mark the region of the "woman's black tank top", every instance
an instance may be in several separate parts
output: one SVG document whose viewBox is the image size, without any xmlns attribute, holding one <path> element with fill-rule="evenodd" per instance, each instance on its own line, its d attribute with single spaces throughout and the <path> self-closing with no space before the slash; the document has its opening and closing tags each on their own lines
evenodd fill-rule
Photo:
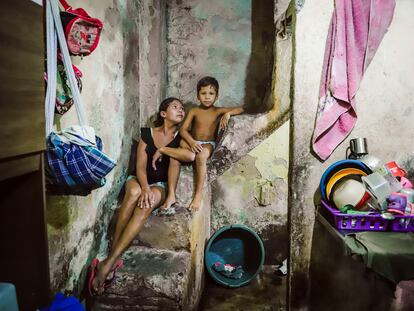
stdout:
<svg viewBox="0 0 414 311">
<path fill-rule="evenodd" d="M 168 178 L 169 157 L 164 155 L 162 157 L 162 161 L 157 161 L 156 165 L 157 169 L 156 172 L 152 167 L 152 162 L 153 156 L 157 149 L 154 142 L 152 133 L 151 128 L 141 128 L 141 138 L 147 145 L 145 150 L 147 154 L 147 170 L 146 168 L 148 183 L 151 184 L 158 182 L 167 182 Z M 173 140 L 165 147 L 178 148 L 180 143 L 181 138 L 178 132 Z"/>
</svg>

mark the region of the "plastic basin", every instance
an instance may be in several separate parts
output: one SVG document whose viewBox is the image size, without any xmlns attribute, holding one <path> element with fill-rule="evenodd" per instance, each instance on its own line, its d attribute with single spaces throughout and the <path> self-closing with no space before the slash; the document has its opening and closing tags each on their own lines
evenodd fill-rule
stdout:
<svg viewBox="0 0 414 311">
<path fill-rule="evenodd" d="M 265 252 L 262 240 L 252 229 L 244 225 L 232 225 L 223 227 L 216 231 L 208 241 L 205 251 L 205 263 L 207 271 L 214 281 L 223 286 L 234 288 L 246 285 L 252 281 L 260 271 L 263 265 L 265 256 Z M 245 272 L 240 279 L 235 279 L 229 278 L 214 270 L 213 266 L 215 262 L 237 266 L 241 266 Z"/>
</svg>

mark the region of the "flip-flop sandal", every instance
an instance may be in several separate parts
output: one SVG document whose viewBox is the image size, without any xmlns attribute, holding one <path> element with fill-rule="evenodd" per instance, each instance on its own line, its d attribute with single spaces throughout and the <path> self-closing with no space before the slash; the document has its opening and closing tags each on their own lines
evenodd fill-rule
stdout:
<svg viewBox="0 0 414 311">
<path fill-rule="evenodd" d="M 112 275 L 111 277 L 106 279 L 104 283 L 104 287 L 106 288 L 112 285 L 116 278 L 116 273 L 118 269 L 122 268 L 123 264 L 123 260 L 121 259 L 120 258 L 117 262 L 116 266 L 109 272 L 113 274 Z"/>
<path fill-rule="evenodd" d="M 99 261 L 97 258 L 94 258 L 91 263 L 90 268 L 90 274 L 89 283 L 88 285 L 89 293 L 91 296 L 95 296 L 97 292 L 93 289 L 93 281 L 95 278 L 97 272 L 97 268 Z"/>
</svg>

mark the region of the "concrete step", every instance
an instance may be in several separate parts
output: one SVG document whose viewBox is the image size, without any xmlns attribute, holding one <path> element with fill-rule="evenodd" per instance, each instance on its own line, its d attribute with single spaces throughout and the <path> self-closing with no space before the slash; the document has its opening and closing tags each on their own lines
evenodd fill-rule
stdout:
<svg viewBox="0 0 414 311">
<path fill-rule="evenodd" d="M 158 210 L 160 215 L 151 215 L 144 227 L 137 238 L 134 242 L 134 245 L 141 245 L 159 249 L 180 250 L 185 250 L 190 251 L 191 247 L 191 234 L 190 230 L 191 226 L 191 214 L 185 206 L 175 205 L 165 211 L 161 210 Z"/>
<path fill-rule="evenodd" d="M 204 188 L 202 205 L 199 211 L 192 213 L 187 210 L 188 202 L 184 206 L 180 200 L 174 214 L 161 216 L 151 215 L 143 229 L 125 254 L 124 267 L 115 284 L 107 290 L 105 295 L 96 299 L 94 306 L 91 310 L 169 310 L 196 310 L 203 287 L 204 273 L 204 247 L 210 233 L 210 186 Z M 185 192 L 188 200 L 192 196 L 184 189 L 192 187 L 188 181 L 192 176 L 191 168 L 184 167 L 183 179 L 188 182 L 180 183 L 180 193 Z M 112 236 L 116 219 L 116 215 L 111 222 L 109 235 Z"/>
<path fill-rule="evenodd" d="M 92 297 L 88 303 L 93 311 L 119 310 L 123 310 L 127 311 L 132 310 L 161 310 L 165 311 L 174 310 L 182 310 L 187 302 L 187 290 L 190 279 L 191 265 L 191 254 L 187 251 L 180 251 L 162 250 L 139 246 L 131 246 L 122 257 L 124 261 L 124 266 L 118 271 L 116 279 L 112 286 L 108 288 L 102 296 Z"/>
</svg>

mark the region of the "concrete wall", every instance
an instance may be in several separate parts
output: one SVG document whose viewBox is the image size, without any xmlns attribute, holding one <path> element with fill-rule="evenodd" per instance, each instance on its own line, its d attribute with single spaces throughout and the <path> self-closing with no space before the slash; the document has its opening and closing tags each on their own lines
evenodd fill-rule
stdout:
<svg viewBox="0 0 414 311">
<path fill-rule="evenodd" d="M 139 88 L 140 99 L 141 115 L 140 119 L 143 126 L 151 126 L 151 118 L 155 116 L 158 110 L 158 106 L 165 97 L 166 72 L 166 59 L 167 55 L 166 44 L 166 1 L 160 0 L 144 0 L 139 2 L 139 28 L 138 32 L 139 36 L 134 39 L 139 41 L 139 57 L 142 61 L 139 64 L 139 85 L 136 86 Z"/>
<path fill-rule="evenodd" d="M 168 4 L 167 34 L 168 50 L 168 75 L 167 95 L 176 96 L 187 102 L 197 103 L 196 96 L 196 83 L 202 76 L 209 75 L 216 77 L 220 84 L 220 97 L 218 106 L 239 106 L 245 103 L 253 111 L 264 111 L 273 107 L 268 104 L 271 88 L 271 81 L 273 65 L 273 45 L 274 41 L 273 20 L 273 1 L 230 0 L 226 1 L 170 0 Z"/>
<path fill-rule="evenodd" d="M 138 137 L 139 123 L 138 62 L 138 1 L 113 0 L 94 1 L 82 1 L 82 6 L 92 16 L 101 19 L 104 24 L 101 40 L 97 49 L 91 55 L 81 59 L 74 56 L 73 61 L 83 73 L 83 84 L 82 99 L 90 125 L 94 127 L 97 135 L 103 139 L 104 151 L 119 163 L 107 177 L 106 185 L 86 197 L 70 196 L 48 196 L 46 214 L 49 239 L 50 266 L 52 287 L 52 291 L 65 290 L 80 292 L 88 263 L 97 253 L 100 247 L 105 248 L 107 223 L 116 206 L 118 197 L 126 177 L 132 137 Z M 62 128 L 77 123 L 74 107 L 56 122 L 57 127 Z"/>
<path fill-rule="evenodd" d="M 287 207 L 289 152 L 289 122 L 286 123 L 240 160 L 212 183 L 213 201 L 211 221 L 212 233 L 223 226 L 240 223 L 249 226 L 259 234 L 263 240 L 266 251 L 266 259 L 265 264 L 274 264 L 279 263 L 287 257 L 288 250 L 287 217 Z"/>
<path fill-rule="evenodd" d="M 364 77 L 356 97 L 358 117 L 357 125 L 350 135 L 334 152 L 329 159 L 322 163 L 310 153 L 310 144 L 317 107 L 319 86 L 327 32 L 333 8 L 333 2 L 316 0 L 306 2 L 297 17 L 296 26 L 295 48 L 293 122 L 291 138 L 293 151 L 291 164 L 292 168 L 290 207 L 291 251 L 290 266 L 291 270 L 290 283 L 291 288 L 290 297 L 292 310 L 308 310 L 307 299 L 309 292 L 308 274 L 314 216 L 314 198 L 322 173 L 332 163 L 345 157 L 345 150 L 350 139 L 356 137 L 367 137 L 369 152 L 386 162 L 394 159 L 412 157 L 413 143 L 412 137 L 407 129 L 407 125 L 414 122 L 413 102 L 414 80 L 410 78 L 414 64 L 413 54 L 414 50 L 414 43 L 409 36 L 410 31 L 414 30 L 414 22 L 412 18 L 414 11 L 414 3 L 409 0 L 397 0 L 394 19 Z"/>
</svg>

